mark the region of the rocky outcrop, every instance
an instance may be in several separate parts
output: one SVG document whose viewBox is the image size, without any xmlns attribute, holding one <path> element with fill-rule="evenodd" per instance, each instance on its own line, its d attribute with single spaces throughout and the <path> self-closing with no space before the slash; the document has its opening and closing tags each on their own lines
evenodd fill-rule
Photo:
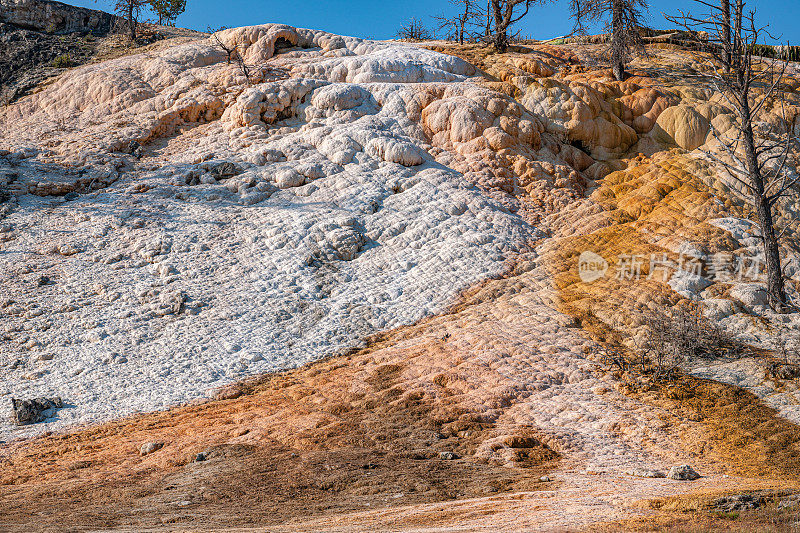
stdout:
<svg viewBox="0 0 800 533">
<path fill-rule="evenodd" d="M 23 206 L 8 218 L 7 249 L 26 255 L 0 271 L 0 281 L 19 285 L 18 264 L 40 274 L 57 262 L 65 265 L 64 281 L 19 294 L 8 308 L 10 346 L 27 345 L 36 354 L 55 341 L 60 352 L 81 348 L 76 356 L 38 359 L 14 372 L 28 398 L 59 389 L 81 406 L 62 415 L 64 424 L 94 420 L 189 400 L 241 376 L 297 364 L 347 348 L 368 334 L 413 322 L 445 308 L 458 291 L 502 271 L 546 234 L 578 238 L 538 247 L 558 279 L 560 306 L 574 315 L 586 307 L 604 320 L 647 301 L 670 306 L 680 297 L 706 291 L 704 299 L 738 295 L 711 287 L 711 280 L 678 274 L 663 283 L 613 285 L 618 255 L 668 253 L 677 261 L 690 240 L 702 235 L 711 253 L 734 246 L 708 220 L 743 214 L 712 200 L 713 171 L 687 151 L 707 142 L 709 122 L 721 123 L 724 109 L 703 91 L 665 85 L 643 75 L 619 83 L 602 71 L 575 70 L 571 54 L 549 54 L 547 69 L 532 60 L 495 61 L 493 69 L 513 68 L 516 90 L 504 92 L 476 77 L 476 69 L 462 58 L 395 43 L 373 41 L 274 24 L 224 30 L 215 35 L 75 69 L 0 113 L 0 146 L 16 154 L 14 190 Z M 610 275 L 589 287 L 581 284 L 573 268 L 583 251 L 595 251 L 609 263 Z M 40 203 L 59 195 L 71 206 L 40 216 Z M 218 43 L 237 50 L 253 68 L 247 77 Z M 130 391 L 111 408 L 101 398 L 114 396 L 120 386 Z M 74 313 L 81 306 L 81 324 L 52 316 Z M 139 339 L 121 333 L 132 329 L 148 333 Z M 106 355 L 125 352 L 127 363 Z M 80 384 L 94 382 L 92 394 Z M 97 367 L 97 358 L 115 363 Z M 47 228 L 69 228 L 56 235 Z M 30 327 L 43 331 L 34 340 Z"/>
<path fill-rule="evenodd" d="M 87 62 L 95 55 L 101 38 L 95 37 L 108 34 L 111 30 L 116 17 L 105 12 L 71 6 L 63 3 L 46 0 L 0 0 L 0 106 L 10 103 L 32 91 L 47 78 L 57 75 L 67 69 Z"/>
<path fill-rule="evenodd" d="M 111 30 L 115 16 L 101 11 L 77 7 L 50 0 L 0 0 L 0 21 L 9 24 L 25 29 L 50 33 L 89 32 L 97 34 L 105 34 Z"/>
<path fill-rule="evenodd" d="M 79 285 L 96 287 L 104 300 L 126 308 L 110 320 L 100 308 L 73 336 L 67 333 L 76 323 L 60 320 L 44 331 L 41 344 L 67 344 L 49 359 L 35 358 L 14 371 L 31 377 L 13 391 L 30 398 L 57 389 L 81 407 L 65 411 L 53 425 L 103 418 L 184 401 L 245 373 L 260 373 L 344 350 L 373 332 L 413 322 L 450 304 L 458 292 L 485 278 L 500 275 L 514 258 L 544 233 L 512 210 L 514 181 L 509 171 L 485 166 L 482 158 L 503 151 L 503 165 L 518 165 L 530 181 L 576 172 L 546 151 L 550 165 L 528 165 L 540 148 L 541 122 L 507 96 L 467 82 L 476 69 L 461 59 L 393 43 L 378 42 L 279 25 L 224 30 L 215 36 L 258 66 L 247 79 L 212 37 L 73 69 L 36 93 L 5 109 L 0 117 L 1 143 L 16 154 L 33 145 L 15 168 L 21 203 L 50 201 L 57 195 L 78 211 L 85 200 L 95 206 L 94 191 L 113 204 L 132 206 L 124 220 L 105 208 L 90 208 L 83 223 L 97 227 L 95 216 L 111 216 L 101 248 L 77 232 L 65 242 L 36 242 L 46 255 L 78 264 L 97 254 L 96 268 L 70 270 L 69 277 L 28 295 L 41 301 L 30 317 L 51 316 L 53 291 L 73 299 L 75 278 L 97 269 L 105 272 Z M 120 334 L 132 327 L 154 328 L 188 349 L 176 358 Z M 45 387 L 47 382 L 89 382 L 106 389 L 91 406 L 84 401 L 100 389 Z M 29 238 L 21 219 L 10 218 L 9 247 L 14 248 Z M 184 214 L 170 222 L 152 224 L 166 214 L 144 213 L 160 205 Z M 29 310 L 12 303 L 1 311 L 22 321 Z M 218 223 L 226 207 L 250 222 Z M 199 338 L 222 347 L 190 355 Z M 215 332 L 221 316 L 243 335 Z M 223 251 L 232 239 L 244 239 L 242 254 Z M 106 401 L 119 386 L 131 392 L 116 403 Z M 13 212 L 24 218 L 35 215 L 39 208 L 25 207 Z M 148 278 L 159 279 L 159 286 L 131 290 Z M 152 146 L 167 141 L 167 151 L 153 159 Z M 110 362 L 101 370 L 94 360 L 100 354 Z M 167 332 L 172 321 L 192 326 Z M 15 270 L 1 268 L 0 285 Z M 160 378 L 139 371 L 149 366 Z M 78 214 L 65 208 L 55 216 Z M 93 377 L 99 369 L 111 379 Z M 51 111 L 62 119 L 43 119 Z M 481 182 L 491 194 L 473 186 Z"/>
<path fill-rule="evenodd" d="M 659 117 L 656 123 L 655 133 L 662 141 L 671 142 L 686 150 L 693 150 L 705 144 L 710 128 L 710 122 L 694 107 L 687 105 L 680 105 L 666 109 Z"/>
</svg>

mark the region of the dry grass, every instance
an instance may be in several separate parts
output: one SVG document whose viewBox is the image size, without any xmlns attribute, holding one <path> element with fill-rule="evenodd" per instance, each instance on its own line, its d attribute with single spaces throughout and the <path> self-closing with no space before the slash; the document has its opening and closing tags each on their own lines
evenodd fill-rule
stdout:
<svg viewBox="0 0 800 533">
<path fill-rule="evenodd" d="M 739 388 L 716 382 L 685 377 L 672 384 L 663 384 L 642 395 L 642 400 L 681 414 L 688 419 L 702 422 L 703 434 L 688 430 L 684 435 L 684 442 L 700 455 L 716 458 L 728 466 L 730 474 L 753 477 L 793 480 L 800 478 L 800 433 L 796 425 L 781 417 L 752 394 Z"/>
<path fill-rule="evenodd" d="M 698 494 L 684 495 L 641 502 L 644 507 L 659 512 L 654 516 L 640 518 L 614 523 L 599 524 L 592 527 L 590 531 L 599 532 L 626 531 L 645 532 L 695 533 L 715 531 L 744 532 L 795 532 L 800 530 L 800 507 L 788 507 L 780 508 L 779 504 L 783 497 L 797 493 L 799 485 L 795 484 L 784 486 L 777 484 L 772 487 L 743 488 L 744 493 L 752 495 L 760 502 L 759 508 L 730 511 L 716 510 L 715 501 L 721 497 L 733 495 L 729 492 L 709 492 Z"/>
</svg>

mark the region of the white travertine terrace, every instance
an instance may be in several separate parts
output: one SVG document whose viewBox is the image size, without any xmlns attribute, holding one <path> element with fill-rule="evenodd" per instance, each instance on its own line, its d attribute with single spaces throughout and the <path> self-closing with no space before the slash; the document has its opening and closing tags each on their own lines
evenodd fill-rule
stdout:
<svg viewBox="0 0 800 533">
<path fill-rule="evenodd" d="M 541 76 L 516 79 L 517 99 L 486 87 L 469 63 L 451 56 L 396 43 L 377 42 L 276 24 L 226 30 L 212 38 L 77 68 L 0 113 L 0 164 L 10 188 L 17 190 L 19 204 L 0 224 L 2 239 L 0 283 L 11 291 L 0 302 L 7 340 L 0 345 L 0 366 L 9 376 L 0 384 L 0 406 L 11 397 L 63 396 L 70 405 L 55 420 L 26 429 L 12 429 L 3 418 L 0 440 L 166 407 L 206 396 L 215 388 L 250 375 L 294 366 L 359 345 L 370 334 L 411 323 L 445 310 L 464 290 L 505 272 L 517 260 L 532 267 L 509 283 L 509 293 L 491 296 L 447 326 L 447 338 L 467 358 L 437 356 L 439 338 L 410 339 L 386 350 L 387 361 L 420 359 L 405 378 L 409 386 L 444 369 L 461 375 L 458 387 L 472 410 L 500 423 L 535 427 L 553 447 L 592 467 L 623 469 L 680 454 L 661 432 L 658 410 L 620 394 L 583 351 L 591 345 L 571 320 L 560 313 L 548 258 L 556 257 L 562 238 L 589 235 L 610 225 L 605 198 L 590 197 L 592 184 L 615 169 L 622 175 L 614 192 L 622 220 L 644 220 L 650 207 L 671 201 L 700 219 L 712 212 L 701 195 L 669 198 L 680 186 L 656 157 L 649 172 L 625 177 L 626 164 L 609 160 L 633 153 L 686 149 L 672 162 L 695 171 L 704 157 L 693 149 L 709 145 L 709 118 L 723 125 L 726 113 L 704 93 L 691 98 L 634 84 L 555 76 L 550 66 L 533 65 Z M 752 319 L 740 308 L 758 296 L 756 288 L 736 287 L 729 294 L 740 303 L 701 294 L 709 280 L 676 275 L 668 285 L 681 295 L 704 301 L 710 314 L 737 333 L 752 333 Z M 796 421 L 795 391 L 771 390 L 739 365 L 694 368 L 697 374 L 745 386 Z M 681 235 L 652 233 L 645 224 L 638 236 L 676 254 L 694 246 Z M 748 248 L 754 234 L 741 231 L 742 219 L 708 221 Z M 238 52 L 250 67 L 248 80 L 215 39 Z M 477 456 L 503 455 L 487 441 Z M 75 188 L 84 194 L 66 202 L 60 197 Z"/>
<path fill-rule="evenodd" d="M 16 183 L 59 195 L 84 178 L 95 191 L 72 201 L 27 195 L 3 222 L 15 237 L 2 256 L 4 286 L 14 287 L 3 310 L 13 342 L 4 343 L 0 363 L 12 369 L 0 389 L 3 406 L 11 395 L 25 397 L 58 394 L 72 404 L 47 426 L 56 428 L 160 408 L 207 395 L 214 388 L 250 374 L 294 366 L 357 345 L 365 336 L 443 311 L 464 288 L 502 272 L 543 233 L 437 159 L 428 135 L 448 146 L 494 135 L 532 146 L 542 126 L 508 98 L 465 81 L 475 68 L 458 58 L 390 43 L 378 43 L 274 24 L 222 31 L 217 38 L 230 45 L 237 42 L 244 60 L 258 66 L 249 82 L 212 39 L 86 66 L 69 72 L 42 91 L 5 110 L 0 119 L 3 146 L 15 161 Z M 42 274 L 54 281 L 30 291 L 27 282 Z M 146 146 L 141 160 L 127 154 L 133 142 Z M 12 431 L 4 419 L 2 437 L 25 436 L 29 431 Z M 274 55 L 279 38 L 294 47 Z"/>
</svg>

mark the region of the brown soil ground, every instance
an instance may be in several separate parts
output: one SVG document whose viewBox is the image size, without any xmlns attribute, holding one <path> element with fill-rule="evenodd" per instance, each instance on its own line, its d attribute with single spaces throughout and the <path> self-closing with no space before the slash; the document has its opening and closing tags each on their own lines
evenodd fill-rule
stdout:
<svg viewBox="0 0 800 533">
<path fill-rule="evenodd" d="M 555 485 L 538 479 L 558 465 L 558 454 L 538 442 L 531 432 L 519 431 L 510 446 L 518 448 L 518 468 L 477 463 L 467 458 L 482 441 L 496 433 L 494 426 L 473 420 L 460 409 L 408 393 L 395 382 L 401 366 L 393 364 L 379 366 L 353 392 L 352 368 L 364 364 L 372 349 L 244 383 L 222 392 L 225 399 L 138 417 L 67 435 L 47 436 L 21 447 L 4 460 L 0 483 L 0 523 L 5 531 L 51 530 L 55 531 L 163 525 L 190 527 L 271 526 L 296 519 L 405 505 L 480 497 L 490 494 L 551 488 Z M 165 448 L 143 459 L 137 452 L 138 445 L 146 441 L 166 442 Z M 305 428 L 287 435 L 285 426 L 299 423 Z M 194 457 L 204 451 L 208 459 L 198 462 Z M 441 458 L 450 451 L 457 459 Z"/>
</svg>

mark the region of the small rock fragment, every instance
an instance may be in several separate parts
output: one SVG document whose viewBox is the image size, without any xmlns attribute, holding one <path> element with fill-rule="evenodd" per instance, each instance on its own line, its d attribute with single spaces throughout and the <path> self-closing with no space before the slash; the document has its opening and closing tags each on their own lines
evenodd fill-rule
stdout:
<svg viewBox="0 0 800 533">
<path fill-rule="evenodd" d="M 460 459 L 460 455 L 457 454 L 451 451 L 447 451 L 445 452 L 440 452 L 439 457 L 443 460 L 453 460 Z"/>
<path fill-rule="evenodd" d="M 140 143 L 136 140 L 132 140 L 123 152 L 129 154 L 133 155 L 134 157 L 139 158 L 143 155 L 143 150 Z"/>
<path fill-rule="evenodd" d="M 679 466 L 673 466 L 667 475 L 668 479 L 679 480 L 696 480 L 701 476 L 689 465 L 681 465 Z"/>
<path fill-rule="evenodd" d="M 142 445 L 140 449 L 140 454 L 143 456 L 153 453 L 159 450 L 164 446 L 164 442 L 147 442 Z"/>
<path fill-rule="evenodd" d="M 209 165 L 209 172 L 217 179 L 225 179 L 241 174 L 241 171 L 234 163 L 227 161 L 214 165 Z"/>
</svg>

